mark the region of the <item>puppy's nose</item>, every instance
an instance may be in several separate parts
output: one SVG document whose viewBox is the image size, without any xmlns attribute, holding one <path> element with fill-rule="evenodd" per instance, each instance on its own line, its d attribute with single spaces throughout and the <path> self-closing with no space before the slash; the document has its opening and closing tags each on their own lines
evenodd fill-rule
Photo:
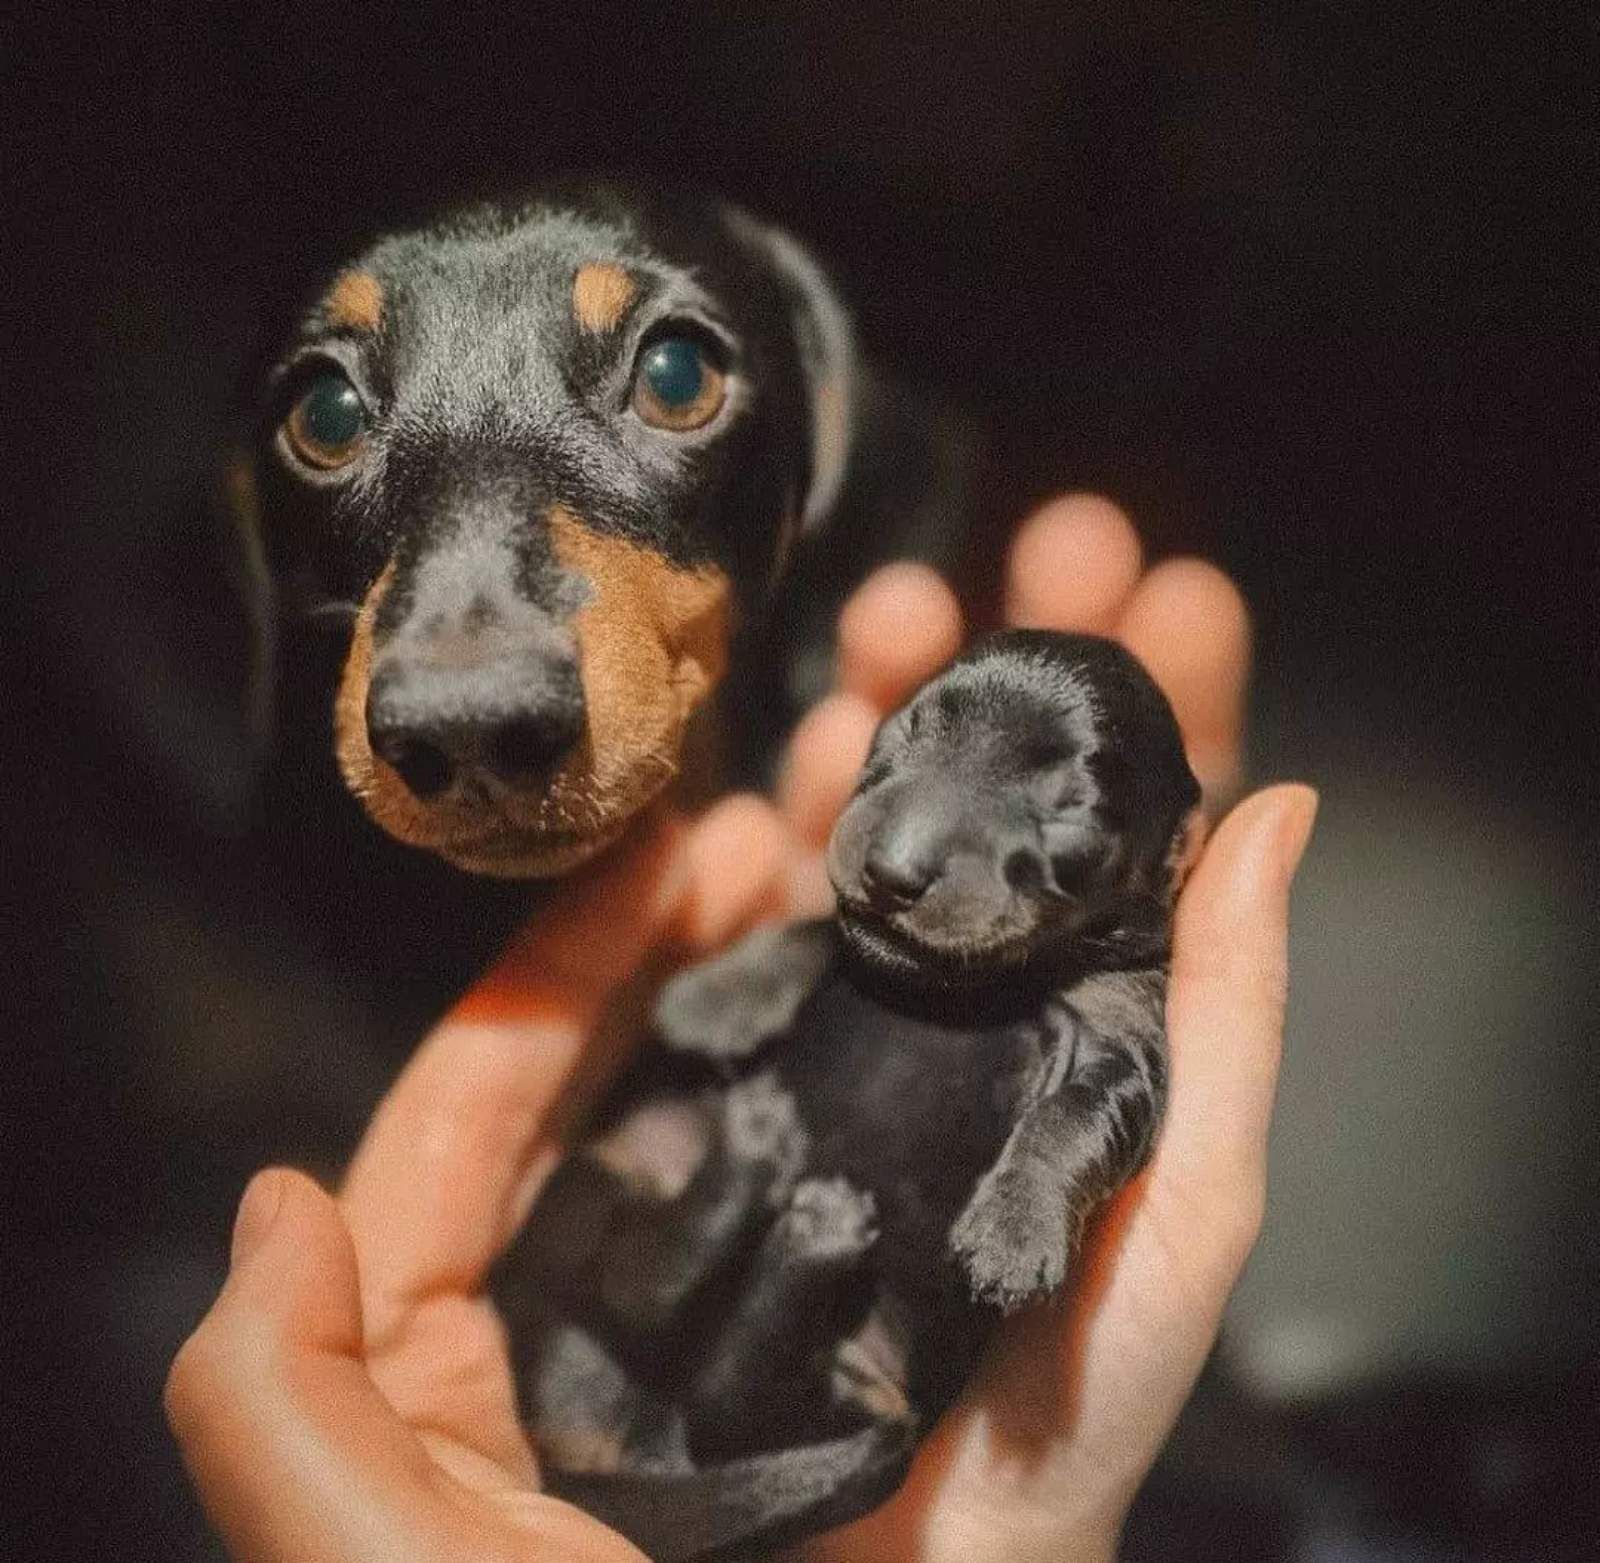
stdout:
<svg viewBox="0 0 1600 1563">
<path fill-rule="evenodd" d="M 937 863 L 933 854 L 907 831 L 882 834 L 872 845 L 862 865 L 862 884 L 870 904 L 879 911 L 891 911 L 909 907 L 919 900 L 937 876 Z"/>
<path fill-rule="evenodd" d="M 420 800 L 437 797 L 459 781 L 486 780 L 512 788 L 538 782 L 551 774 L 583 735 L 585 710 L 577 666 L 568 658 L 544 653 L 500 656 L 490 661 L 438 663 L 427 659 L 395 658 L 375 671 L 368 693 L 366 713 L 370 746 Z"/>
</svg>

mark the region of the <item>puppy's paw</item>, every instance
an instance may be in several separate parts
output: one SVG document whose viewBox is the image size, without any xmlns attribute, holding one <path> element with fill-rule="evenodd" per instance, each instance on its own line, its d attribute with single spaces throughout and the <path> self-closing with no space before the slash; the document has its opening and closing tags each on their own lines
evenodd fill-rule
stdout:
<svg viewBox="0 0 1600 1563">
<path fill-rule="evenodd" d="M 1065 1279 L 1073 1245 L 1071 1220 L 1061 1201 L 1020 1176 L 1003 1174 L 985 1179 L 950 1232 L 949 1248 L 968 1278 L 974 1296 L 1007 1312 L 1057 1291 Z"/>
<path fill-rule="evenodd" d="M 829 1262 L 851 1260 L 864 1253 L 877 1238 L 876 1207 L 872 1194 L 855 1189 L 844 1177 L 827 1179 L 809 1178 L 796 1186 L 781 1220 L 787 1245 L 806 1259 Z"/>
<path fill-rule="evenodd" d="M 663 985 L 656 1002 L 654 1022 L 657 1035 L 667 1047 L 731 1064 L 748 1057 L 790 1027 L 801 1005 L 825 969 L 833 946 L 827 922 L 758 929 L 725 953 L 680 972 Z"/>
<path fill-rule="evenodd" d="M 571 1473 L 614 1472 L 622 1467 L 625 1445 L 643 1403 L 643 1393 L 602 1346 L 578 1327 L 562 1323 L 541 1339 L 532 1379 L 535 1434 L 541 1456 L 552 1468 Z"/>
<path fill-rule="evenodd" d="M 769 1198 L 779 1201 L 786 1199 L 803 1167 L 808 1143 L 793 1097 L 771 1073 L 765 1073 L 732 1085 L 724 1099 L 724 1142 L 729 1153 L 737 1161 L 770 1171 L 774 1181 Z"/>
<path fill-rule="evenodd" d="M 746 1056 L 758 1047 L 763 1039 L 759 1002 L 753 1004 L 748 975 L 740 965 L 722 961 L 715 961 L 681 972 L 663 985 L 657 999 L 654 1017 L 655 1030 L 666 1047 L 731 1062 Z"/>
</svg>

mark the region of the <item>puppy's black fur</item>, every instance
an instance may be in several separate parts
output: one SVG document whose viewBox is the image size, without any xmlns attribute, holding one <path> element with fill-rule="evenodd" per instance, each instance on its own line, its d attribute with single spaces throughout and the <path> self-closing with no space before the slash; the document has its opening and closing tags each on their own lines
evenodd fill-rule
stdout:
<svg viewBox="0 0 1600 1563">
<path fill-rule="evenodd" d="M 882 557 L 952 552 L 965 526 L 964 444 L 952 426 L 886 388 L 859 364 L 846 314 L 819 268 L 792 239 L 725 205 L 612 187 L 583 187 L 459 212 L 379 241 L 315 290 L 268 370 L 230 486 L 271 640 L 262 681 L 277 673 L 292 748 L 336 755 L 347 788 L 388 835 L 475 873 L 512 879 L 561 873 L 599 851 L 684 770 L 711 784 L 754 776 L 792 715 L 826 679 L 824 644 L 843 593 Z M 708 399 L 664 420 L 646 392 L 653 356 L 667 349 Z"/>
<path fill-rule="evenodd" d="M 882 1500 L 901 1480 L 917 1440 L 958 1394 L 997 1315 L 1062 1286 L 1087 1213 L 1146 1160 L 1160 1117 L 1166 1082 L 1164 1007 L 1171 909 L 1199 797 L 1168 705 L 1131 657 L 1108 641 L 1015 631 L 988 639 L 953 664 L 880 727 L 858 788 L 829 843 L 838 919 L 762 932 L 667 984 L 656 1012 L 661 1043 L 619 1087 L 594 1137 L 553 1176 L 496 1288 L 509 1322 L 546 1473 L 555 1488 L 596 1512 L 660 1560 L 729 1555 L 844 1522 Z"/>
</svg>

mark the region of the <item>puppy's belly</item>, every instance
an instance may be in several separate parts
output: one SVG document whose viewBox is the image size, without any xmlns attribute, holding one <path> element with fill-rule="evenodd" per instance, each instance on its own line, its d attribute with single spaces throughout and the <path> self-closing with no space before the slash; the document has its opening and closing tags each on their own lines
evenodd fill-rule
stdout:
<svg viewBox="0 0 1600 1563">
<path fill-rule="evenodd" d="M 945 1250 L 949 1230 L 977 1182 L 999 1155 L 1015 1120 L 1020 1098 L 1037 1058 L 1036 1047 L 1026 1028 L 1018 1024 L 980 1028 L 941 1025 L 885 1008 L 835 976 L 828 977 L 803 1009 L 779 1056 L 778 1071 L 793 1095 L 810 1141 L 809 1169 L 823 1176 L 839 1175 L 874 1195 L 880 1234 L 872 1260 L 884 1284 L 913 1298 L 947 1291 L 951 1273 Z"/>
</svg>

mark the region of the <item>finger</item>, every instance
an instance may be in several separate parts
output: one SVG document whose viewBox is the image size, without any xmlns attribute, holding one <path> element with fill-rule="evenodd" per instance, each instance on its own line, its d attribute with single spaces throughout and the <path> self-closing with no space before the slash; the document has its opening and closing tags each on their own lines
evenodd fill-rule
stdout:
<svg viewBox="0 0 1600 1563">
<path fill-rule="evenodd" d="M 556 999 L 544 1014 L 497 1021 L 446 1020 L 428 1037 L 379 1109 L 346 1178 L 340 1200 L 359 1254 L 369 1344 L 380 1350 L 417 1299 L 435 1293 L 474 1293 L 514 1228 L 519 1195 L 534 1173 L 553 1164 L 557 1152 L 545 1136 L 545 1122 L 577 1075 L 588 1028 Z"/>
<path fill-rule="evenodd" d="M 747 929 L 782 914 L 786 908 L 790 868 L 799 847 L 782 814 L 766 799 L 747 792 L 722 799 L 697 820 L 685 841 L 688 889 L 674 923 L 674 932 L 690 950 L 699 954 L 718 950 Z"/>
<path fill-rule="evenodd" d="M 1033 514 L 1019 529 L 1008 560 L 1005 606 L 1005 622 L 1016 627 L 1110 633 L 1139 576 L 1142 553 L 1137 532 L 1123 512 L 1106 498 L 1090 494 L 1070 494 L 1051 501 Z"/>
<path fill-rule="evenodd" d="M 423 1557 L 540 1556 L 603 1563 L 642 1563 L 642 1556 L 621 1538 L 565 1504 L 535 1492 L 531 1453 L 522 1470 L 486 1471 L 478 1461 L 470 1491 L 452 1483 L 379 1392 L 365 1369 L 355 1251 L 332 1198 L 300 1174 L 272 1169 L 251 1182 L 238 1217 L 231 1274 L 220 1298 L 173 1363 L 166 1390 L 167 1413 L 197 1488 L 235 1563 L 384 1563 Z"/>
<path fill-rule="evenodd" d="M 1212 797 L 1231 788 L 1239 770 L 1251 645 L 1249 612 L 1236 586 L 1221 570 L 1199 559 L 1173 559 L 1153 568 L 1135 590 L 1118 623 L 1116 635 L 1141 660 L 1171 701 L 1185 739 L 1192 768 Z"/>
<path fill-rule="evenodd" d="M 381 1342 L 417 1297 L 441 1290 L 474 1291 L 509 1236 L 530 1183 L 557 1155 L 548 1122 L 554 1110 L 598 1064 L 585 1054 L 611 992 L 634 971 L 669 924 L 684 894 L 683 829 L 665 822 L 617 855 L 567 882 L 483 979 L 423 1042 L 375 1113 L 349 1168 L 339 1202 L 359 1254 L 368 1344 Z"/>
<path fill-rule="evenodd" d="M 361 1358 L 362 1326 L 354 1249 L 331 1198 L 300 1174 L 277 1170 L 257 1175 L 240 1207 L 231 1275 L 215 1306 L 180 1352 L 168 1377 L 167 1413 L 203 1502 L 235 1558 L 247 1563 L 318 1557 L 360 1560 L 411 1555 L 408 1542 L 384 1554 L 379 1539 L 398 1540 L 433 1522 L 427 1454 L 370 1383 Z"/>
<path fill-rule="evenodd" d="M 841 690 L 862 698 L 882 714 L 896 708 L 917 687 L 953 657 L 960 646 L 963 633 L 962 613 L 954 594 L 931 567 L 917 562 L 901 561 L 880 568 L 849 598 L 840 615 L 837 633 L 837 680 Z"/>
<path fill-rule="evenodd" d="M 1178 1190 L 1189 1205 L 1237 1223 L 1241 1242 L 1253 1241 L 1264 1189 L 1268 1129 L 1280 1061 L 1286 982 L 1289 888 L 1315 819 L 1317 795 L 1305 785 L 1280 785 L 1259 792 L 1238 805 L 1218 827 L 1180 896 L 1176 915 L 1168 1010 L 1171 1063 L 1170 1098 L 1151 1178 L 1160 1191 Z"/>
<path fill-rule="evenodd" d="M 882 712 L 860 694 L 838 693 L 821 700 L 798 724 L 788 747 L 778 791 L 780 809 L 800 842 L 815 849 L 823 846 L 855 786 Z"/>
<path fill-rule="evenodd" d="M 684 850 L 690 827 L 676 814 L 654 810 L 623 842 L 554 887 L 549 898 L 451 1012 L 457 1018 L 504 1019 L 543 1015 L 552 1002 L 575 1013 L 592 1014 L 635 969 L 671 926 L 689 889 L 688 862 Z"/>
<path fill-rule="evenodd" d="M 791 865 L 785 914 L 788 919 L 812 919 L 831 916 L 836 908 L 836 898 L 823 853 L 812 851 L 798 856 Z"/>
</svg>

